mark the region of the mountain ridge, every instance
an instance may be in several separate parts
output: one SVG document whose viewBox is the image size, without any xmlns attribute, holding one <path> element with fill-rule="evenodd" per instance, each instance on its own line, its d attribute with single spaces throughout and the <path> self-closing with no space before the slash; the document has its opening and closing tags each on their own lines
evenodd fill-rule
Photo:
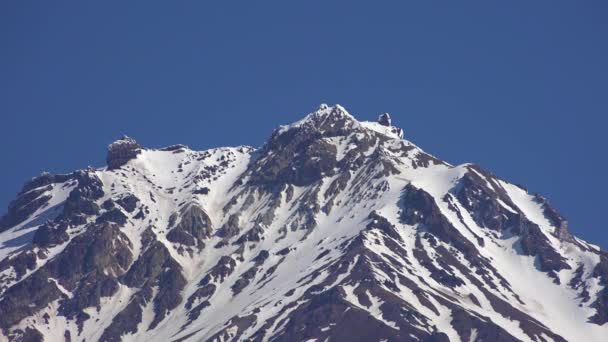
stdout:
<svg viewBox="0 0 608 342">
<path fill-rule="evenodd" d="M 608 331 L 608 253 L 570 234 L 567 221 L 542 197 L 504 181 L 474 164 L 448 165 L 403 138 L 403 129 L 393 126 L 389 115 L 383 113 L 377 122 L 358 122 L 343 106 L 324 105 L 298 122 L 277 128 L 262 147 L 225 147 L 196 152 L 181 144 L 153 150 L 144 148 L 127 136 L 109 145 L 106 168 L 81 170 L 65 175 L 42 174 L 26 184 L 0 222 L 0 339 L 21 340 L 204 340 L 215 341 L 238 340 L 352 340 L 427 341 L 510 340 L 599 341 Z"/>
</svg>

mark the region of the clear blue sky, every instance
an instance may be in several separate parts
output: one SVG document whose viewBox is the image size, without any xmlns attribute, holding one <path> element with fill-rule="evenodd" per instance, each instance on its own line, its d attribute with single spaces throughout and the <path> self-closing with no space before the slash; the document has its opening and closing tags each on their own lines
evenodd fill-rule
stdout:
<svg viewBox="0 0 608 342">
<path fill-rule="evenodd" d="M 604 1 L 424 1 L 366 2 L 370 5 L 331 1 L 239 3 L 209 5 L 210 1 L 1 1 L 0 5 L 0 206 L 4 209 L 26 180 L 44 170 L 62 172 L 104 163 L 106 145 L 124 132 L 150 148 L 181 142 L 197 149 L 236 144 L 261 145 L 276 126 L 299 119 L 322 102 L 342 104 L 360 119 L 371 119 L 381 112 L 390 112 L 409 138 L 426 150 L 452 163 L 475 162 L 508 180 L 545 195 L 570 221 L 572 230 L 581 237 L 608 248 L 606 130 L 608 107 L 608 3 Z"/>
</svg>

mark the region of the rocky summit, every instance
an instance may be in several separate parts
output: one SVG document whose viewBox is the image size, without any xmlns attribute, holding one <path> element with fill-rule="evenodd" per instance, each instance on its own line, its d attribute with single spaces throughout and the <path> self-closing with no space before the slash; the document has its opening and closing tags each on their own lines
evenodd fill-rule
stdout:
<svg viewBox="0 0 608 342">
<path fill-rule="evenodd" d="M 0 341 L 457 341 L 606 341 L 608 337 L 608 253 L 570 234 L 566 219 L 544 198 L 472 164 L 454 166 L 427 153 L 409 141 L 386 113 L 375 122 L 358 121 L 341 106 L 324 105 L 298 122 L 277 128 L 260 149 L 244 146 L 195 151 L 181 144 L 159 149 L 146 149 L 127 136 L 108 146 L 107 167 L 82 169 L 69 174 L 43 174 L 26 183 L 0 220 Z"/>
</svg>

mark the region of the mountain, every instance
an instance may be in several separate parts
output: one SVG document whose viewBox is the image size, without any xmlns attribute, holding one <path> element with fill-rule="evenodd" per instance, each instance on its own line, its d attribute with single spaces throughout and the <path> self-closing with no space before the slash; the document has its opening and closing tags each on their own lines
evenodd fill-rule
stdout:
<svg viewBox="0 0 608 342">
<path fill-rule="evenodd" d="M 341 106 L 324 105 L 298 122 L 277 129 L 260 149 L 245 146 L 195 151 L 183 145 L 148 150 L 127 136 L 108 146 L 107 167 L 82 169 L 69 174 L 43 174 L 26 183 L 0 221 L 0 341 L 510 341 L 605 341 L 608 334 L 608 253 L 570 234 L 566 220 L 545 199 L 472 164 L 453 166 L 432 156 L 403 138 L 403 130 L 394 126 L 388 113 L 380 116 L 378 122 L 359 122 Z"/>
</svg>

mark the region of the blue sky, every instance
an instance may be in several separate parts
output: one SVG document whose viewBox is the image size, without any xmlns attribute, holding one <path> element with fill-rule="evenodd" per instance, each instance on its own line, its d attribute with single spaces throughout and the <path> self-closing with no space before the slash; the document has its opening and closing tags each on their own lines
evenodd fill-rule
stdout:
<svg viewBox="0 0 608 342">
<path fill-rule="evenodd" d="M 107 144 L 125 133 L 151 148 L 182 142 L 198 150 L 221 145 L 261 145 L 276 126 L 297 120 L 323 102 L 341 104 L 360 119 L 372 119 L 382 112 L 391 112 L 394 122 L 405 130 L 406 137 L 437 156 L 452 163 L 474 162 L 506 179 L 545 195 L 570 220 L 571 230 L 586 239 L 608 248 L 608 233 L 605 216 L 607 192 L 605 147 L 608 106 L 608 8 L 606 1 L 410 1 L 357 4 L 353 2 L 254 2 L 222 4 L 203 1 L 106 1 L 102 2 L 4 1 L 0 4 L 0 141 L 2 166 L 0 170 L 0 206 L 4 209 L 25 181 L 43 171 L 67 172 L 90 165 L 103 166 Z"/>
</svg>

